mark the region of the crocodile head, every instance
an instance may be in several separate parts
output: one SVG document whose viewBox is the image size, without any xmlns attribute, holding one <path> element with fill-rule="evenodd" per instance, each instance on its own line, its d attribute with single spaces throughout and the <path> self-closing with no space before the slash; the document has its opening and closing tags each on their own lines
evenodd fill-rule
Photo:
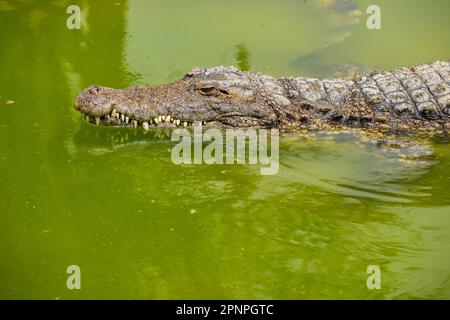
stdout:
<svg viewBox="0 0 450 320">
<path fill-rule="evenodd" d="M 141 126 L 145 128 L 158 127 L 185 127 L 201 121 L 204 126 L 217 127 L 274 127 L 277 121 L 277 114 L 260 92 L 259 86 L 252 74 L 242 72 L 232 67 L 215 67 L 209 69 L 195 68 L 186 74 L 183 78 L 167 84 L 154 86 L 132 87 L 124 89 L 115 89 L 97 86 L 92 86 L 81 92 L 75 101 L 75 108 L 80 111 L 88 121 L 100 125 L 106 125 L 126 127 Z"/>
</svg>

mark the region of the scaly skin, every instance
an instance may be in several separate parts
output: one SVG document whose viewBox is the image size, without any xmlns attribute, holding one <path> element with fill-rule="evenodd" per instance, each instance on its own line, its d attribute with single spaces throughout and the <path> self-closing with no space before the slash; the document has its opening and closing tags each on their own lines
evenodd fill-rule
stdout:
<svg viewBox="0 0 450 320">
<path fill-rule="evenodd" d="M 80 111 L 89 122 L 105 125 L 125 127 L 179 127 L 188 126 L 199 120 L 206 127 L 217 127 L 222 128 L 237 127 L 246 128 L 251 127 L 278 128 L 285 130 L 313 131 L 346 128 L 359 128 L 377 132 L 404 133 L 447 134 L 450 129 L 450 61 L 439 61 L 434 63 L 399 69 L 392 72 L 377 72 L 363 76 L 356 75 L 352 80 L 337 79 L 331 80 L 321 80 L 305 78 L 276 78 L 256 73 L 242 72 L 233 67 L 194 68 L 182 78 L 171 83 L 156 86 L 131 87 L 124 89 L 115 89 L 97 86 L 92 86 L 81 92 L 75 101 L 75 108 Z"/>
</svg>

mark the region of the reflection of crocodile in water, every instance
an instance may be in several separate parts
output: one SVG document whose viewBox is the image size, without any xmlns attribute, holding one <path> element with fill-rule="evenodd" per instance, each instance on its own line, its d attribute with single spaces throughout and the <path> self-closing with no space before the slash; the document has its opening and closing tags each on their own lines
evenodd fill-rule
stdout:
<svg viewBox="0 0 450 320">
<path fill-rule="evenodd" d="M 333 31 L 340 30 L 333 39 L 320 48 L 316 48 L 310 52 L 304 53 L 289 63 L 289 69 L 294 70 L 298 73 L 314 77 L 334 77 L 345 78 L 356 73 L 365 73 L 375 70 L 374 66 L 360 63 L 356 63 L 353 59 L 342 61 L 341 58 L 337 64 L 333 54 L 335 50 L 346 43 L 346 40 L 352 36 L 357 24 L 359 24 L 362 13 L 359 9 L 359 4 L 351 0 L 314 0 L 313 5 L 327 13 L 324 23 L 332 27 Z"/>
<path fill-rule="evenodd" d="M 448 133 L 450 126 L 450 62 L 445 61 L 408 68 L 401 68 L 391 72 L 374 73 L 364 76 L 355 76 L 353 80 L 321 80 L 305 78 L 274 78 L 260 74 L 240 71 L 232 67 L 214 67 L 209 69 L 195 68 L 182 78 L 168 84 L 154 86 L 132 87 L 124 89 L 114 89 L 97 86 L 92 86 L 80 93 L 75 102 L 75 108 L 80 111 L 88 121 L 99 124 L 126 127 L 169 127 L 188 126 L 197 121 L 201 121 L 205 127 L 259 127 L 309 131 L 345 128 L 363 128 L 371 131 L 415 133 Z"/>
</svg>

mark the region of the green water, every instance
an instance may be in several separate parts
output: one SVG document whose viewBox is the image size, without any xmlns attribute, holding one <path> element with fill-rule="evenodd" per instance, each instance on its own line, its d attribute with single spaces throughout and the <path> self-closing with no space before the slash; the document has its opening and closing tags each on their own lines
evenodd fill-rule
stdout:
<svg viewBox="0 0 450 320">
<path fill-rule="evenodd" d="M 162 83 L 179 77 L 193 66 L 234 65 L 275 75 L 331 75 L 337 64 L 388 68 L 449 58 L 450 1 L 378 0 L 382 14 L 382 30 L 367 30 L 365 9 L 372 1 L 357 1 L 362 15 L 358 24 L 346 14 L 354 8 L 345 3 L 333 8 L 326 5 L 334 1 L 205 1 L 23 1 L 1 0 L 0 11 L 0 299 L 30 298 L 53 299 L 137 298 L 142 299 L 190 298 L 283 299 L 349 298 L 367 299 L 450 298 L 450 144 L 434 144 L 436 158 L 428 161 L 401 161 L 350 137 L 334 140 L 326 138 L 306 139 L 292 134 L 281 138 L 279 174 L 272 176 L 261 176 L 257 165 L 174 165 L 169 157 L 173 144 L 165 134 L 100 127 L 85 124 L 72 107 L 73 97 L 82 89 L 94 83 L 118 88 L 137 83 Z M 66 7 L 78 3 L 83 14 L 82 30 L 66 29 Z M 75 264 L 81 267 L 81 290 L 66 289 L 66 267 Z M 366 286 L 368 265 L 378 265 L 381 270 L 381 290 L 369 290 Z"/>
</svg>

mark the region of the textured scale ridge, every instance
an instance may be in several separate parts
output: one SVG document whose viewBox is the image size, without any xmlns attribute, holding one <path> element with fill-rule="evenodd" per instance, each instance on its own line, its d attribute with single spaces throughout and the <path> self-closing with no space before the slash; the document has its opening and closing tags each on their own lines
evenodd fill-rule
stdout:
<svg viewBox="0 0 450 320">
<path fill-rule="evenodd" d="M 356 75 L 352 80 L 334 79 L 328 79 L 322 80 L 310 78 L 280 78 L 281 83 L 291 82 L 290 85 L 283 84 L 285 88 L 290 88 L 286 95 L 300 97 L 297 102 L 303 107 L 301 112 L 309 113 L 309 117 L 321 119 L 322 123 L 328 120 L 332 123 L 339 123 L 351 126 L 370 128 L 387 129 L 394 131 L 424 131 L 447 130 L 450 117 L 450 63 L 440 61 L 430 64 L 425 64 L 408 68 L 400 68 L 391 72 L 383 71 L 365 75 Z"/>
</svg>

